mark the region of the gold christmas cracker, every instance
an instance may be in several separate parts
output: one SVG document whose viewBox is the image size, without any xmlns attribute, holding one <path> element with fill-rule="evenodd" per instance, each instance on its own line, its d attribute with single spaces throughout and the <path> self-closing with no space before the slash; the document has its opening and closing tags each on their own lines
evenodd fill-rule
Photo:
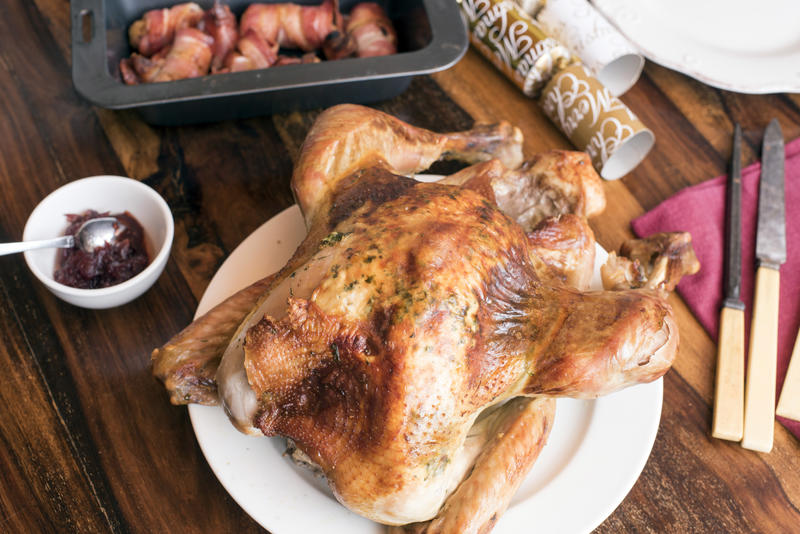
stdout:
<svg viewBox="0 0 800 534">
<path fill-rule="evenodd" d="M 589 154 L 595 167 L 603 178 L 611 180 L 620 178 L 640 163 L 654 145 L 654 136 L 627 106 L 591 75 L 583 65 L 577 64 L 558 72 L 545 87 L 539 102 L 546 115 L 561 129 L 577 148 Z"/>
<path fill-rule="evenodd" d="M 610 180 L 621 178 L 639 164 L 654 144 L 654 136 L 634 114 L 581 64 L 576 56 L 572 56 L 566 47 L 546 33 L 541 26 L 516 3 L 510 0 L 458 0 L 462 14 L 465 20 L 472 45 L 521 89 L 526 96 L 539 97 L 539 102 L 545 113 L 572 142 L 577 148 L 589 154 L 595 167 L 603 178 Z"/>
<path fill-rule="evenodd" d="M 536 96 L 555 71 L 564 67 L 570 62 L 571 56 L 566 47 L 546 34 L 536 22 L 516 4 L 509 0 L 459 0 L 460 7 L 467 24 L 471 43 L 528 96 Z"/>
</svg>

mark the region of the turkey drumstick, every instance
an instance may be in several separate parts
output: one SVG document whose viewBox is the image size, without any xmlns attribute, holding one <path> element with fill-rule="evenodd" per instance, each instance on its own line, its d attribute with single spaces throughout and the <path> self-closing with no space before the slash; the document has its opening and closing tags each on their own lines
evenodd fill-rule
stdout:
<svg viewBox="0 0 800 534">
<path fill-rule="evenodd" d="M 441 134 L 412 126 L 390 115 L 359 105 L 340 105 L 327 110 L 318 117 L 305 139 L 292 178 L 292 187 L 309 228 L 317 211 L 323 212 L 332 191 L 341 180 L 357 171 L 379 166 L 397 174 L 408 175 L 426 170 L 438 159 L 454 159 L 470 163 L 498 159 L 508 168 L 517 168 L 522 162 L 522 135 L 519 129 L 504 122 L 493 125 L 477 125 L 472 130 Z"/>
</svg>

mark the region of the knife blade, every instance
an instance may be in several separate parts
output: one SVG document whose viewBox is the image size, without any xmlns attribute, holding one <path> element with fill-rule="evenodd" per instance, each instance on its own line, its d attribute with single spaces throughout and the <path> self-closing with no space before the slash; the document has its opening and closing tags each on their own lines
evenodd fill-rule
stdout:
<svg viewBox="0 0 800 534">
<path fill-rule="evenodd" d="M 746 382 L 744 428 L 742 446 L 749 449 L 766 452 L 772 449 L 774 430 L 777 353 L 778 314 L 780 278 L 779 269 L 786 259 L 786 242 L 784 184 L 784 165 L 785 153 L 782 133 L 777 120 L 773 119 L 765 130 L 762 152 L 762 165 L 759 189 L 756 253 L 757 265 Z"/>
<path fill-rule="evenodd" d="M 724 297 L 720 318 L 715 386 L 714 412 L 712 427 L 712 436 L 716 438 L 737 441 L 742 440 L 744 413 L 744 305 L 740 298 L 741 276 L 741 127 L 736 123 L 734 133 L 731 166 L 726 188 L 726 229 L 723 290 Z"/>
<path fill-rule="evenodd" d="M 741 248 L 741 127 L 736 123 L 734 133 L 731 168 L 726 191 L 726 230 L 724 280 L 724 306 L 744 310 L 744 305 L 740 298 L 742 253 Z"/>
<path fill-rule="evenodd" d="M 784 186 L 784 169 L 785 153 L 782 133 L 777 119 L 772 119 L 765 132 L 762 151 L 762 169 L 759 190 L 756 256 L 759 264 L 776 270 L 786 261 L 786 240 Z"/>
</svg>

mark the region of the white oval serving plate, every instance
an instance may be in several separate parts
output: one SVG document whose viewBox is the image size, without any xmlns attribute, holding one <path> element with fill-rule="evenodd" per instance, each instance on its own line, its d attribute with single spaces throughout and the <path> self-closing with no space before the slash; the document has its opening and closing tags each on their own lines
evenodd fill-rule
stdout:
<svg viewBox="0 0 800 534">
<path fill-rule="evenodd" d="M 712 86 L 737 92 L 752 93 L 800 92 L 800 3 L 795 0 L 762 0 L 755 2 L 740 0 L 674 0 L 667 2 L 660 0 L 593 0 L 594 5 L 632 42 L 652 61 L 684 73 Z"/>
</svg>

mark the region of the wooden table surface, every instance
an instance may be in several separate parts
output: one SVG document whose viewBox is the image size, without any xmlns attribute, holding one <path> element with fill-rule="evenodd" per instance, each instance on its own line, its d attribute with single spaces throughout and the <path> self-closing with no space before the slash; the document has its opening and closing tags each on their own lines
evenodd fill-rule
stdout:
<svg viewBox="0 0 800 534">
<path fill-rule="evenodd" d="M 115 112 L 92 107 L 75 92 L 70 77 L 69 4 L 66 0 L 8 0 L 0 3 L 0 241 L 18 241 L 30 211 L 50 191 L 80 177 L 105 174 L 130 176 L 155 188 L 168 200 L 176 223 L 175 239 L 169 263 L 156 285 L 138 300 L 113 310 L 93 311 L 73 307 L 55 298 L 28 271 L 21 255 L 0 257 L 0 328 L 4 334 L 0 350 L 0 530 L 7 532 L 254 532 L 263 531 L 226 493 L 205 461 L 194 436 L 185 407 L 170 406 L 164 388 L 150 376 L 149 353 L 188 323 L 213 273 L 230 252 L 265 220 L 294 203 L 288 185 L 293 159 L 318 110 L 183 128 L 150 127 L 133 112 Z M 800 532 L 800 444 L 778 424 L 772 454 L 755 453 L 709 437 L 716 346 L 676 295 L 671 298 L 681 330 L 680 355 L 665 379 L 663 415 L 652 453 L 634 489 L 596 532 Z M 641 79 L 623 99 L 656 134 L 656 147 L 635 171 L 619 181 L 605 183 L 609 208 L 592 222 L 600 244 L 613 249 L 631 235 L 629 221 L 682 188 L 725 172 L 734 122 L 743 126 L 745 164 L 756 160 L 762 130 L 772 117 L 779 118 L 787 141 L 800 136 L 800 95 L 741 95 L 714 89 L 649 62 Z M 466 129 L 474 122 L 507 119 L 524 130 L 526 153 L 571 146 L 535 106 L 472 50 L 454 68 L 430 77 L 417 78 L 403 95 L 375 106 L 414 124 L 438 130 Z M 571 503 L 564 502 L 564 514 L 571 514 Z"/>
</svg>

